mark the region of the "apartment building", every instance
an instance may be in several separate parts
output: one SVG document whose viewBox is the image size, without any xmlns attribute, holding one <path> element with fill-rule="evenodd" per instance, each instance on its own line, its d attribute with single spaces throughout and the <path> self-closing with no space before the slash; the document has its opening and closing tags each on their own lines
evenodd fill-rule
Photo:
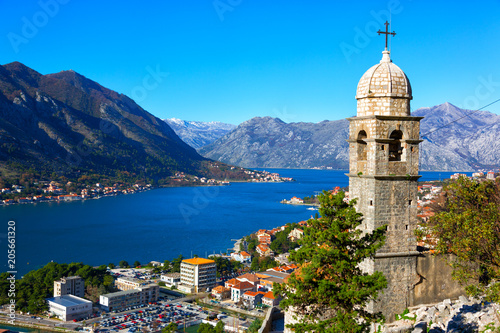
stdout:
<svg viewBox="0 0 500 333">
<path fill-rule="evenodd" d="M 115 287 L 118 289 L 123 291 L 135 289 L 149 285 L 151 283 L 148 281 L 130 277 L 120 277 L 116 279 L 115 283 Z"/>
<path fill-rule="evenodd" d="M 68 277 L 64 277 L 58 281 L 54 281 L 54 289 L 53 296 L 55 297 L 67 295 L 73 295 L 81 298 L 84 297 L 85 289 L 84 279 L 79 276 L 72 276 Z"/>
<path fill-rule="evenodd" d="M 178 287 L 182 291 L 190 293 L 202 291 L 212 288 L 216 285 L 216 264 L 213 260 L 201 258 L 193 258 L 191 259 L 186 259 L 181 262 L 180 270 L 181 278 L 181 282 Z"/>
<path fill-rule="evenodd" d="M 159 286 L 156 284 L 151 284 L 134 289 L 125 290 L 117 292 L 101 295 L 99 302 L 102 309 L 106 311 L 112 311 L 117 312 L 129 307 L 137 306 L 157 301 L 159 296 Z"/>
</svg>

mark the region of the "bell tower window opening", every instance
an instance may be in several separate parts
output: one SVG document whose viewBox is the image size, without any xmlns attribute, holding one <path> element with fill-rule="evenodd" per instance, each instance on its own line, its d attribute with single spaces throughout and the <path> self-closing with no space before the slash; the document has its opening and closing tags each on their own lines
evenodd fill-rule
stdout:
<svg viewBox="0 0 500 333">
<path fill-rule="evenodd" d="M 389 161 L 401 161 L 401 159 L 403 152 L 403 148 L 401 144 L 401 141 L 403 137 L 403 133 L 399 130 L 395 130 L 390 134 L 389 138 L 393 141 L 389 144 Z"/>
<path fill-rule="evenodd" d="M 367 145 L 366 141 L 364 141 L 367 137 L 366 131 L 362 130 L 358 133 L 357 142 L 357 149 L 358 161 L 366 161 L 367 159 Z"/>
</svg>

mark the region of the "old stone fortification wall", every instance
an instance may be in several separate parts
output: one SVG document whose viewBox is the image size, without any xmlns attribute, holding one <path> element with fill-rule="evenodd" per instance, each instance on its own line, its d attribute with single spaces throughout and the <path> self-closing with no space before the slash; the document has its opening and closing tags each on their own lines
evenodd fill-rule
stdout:
<svg viewBox="0 0 500 333">
<path fill-rule="evenodd" d="M 442 255 L 436 256 L 429 253 L 424 253 L 417 257 L 417 273 L 420 277 L 420 281 L 414 287 L 413 297 L 414 305 L 429 304 L 440 302 L 446 299 L 455 299 L 462 295 L 465 295 L 465 290 L 455 281 L 451 278 L 452 268 L 446 263 L 445 259 L 451 259 L 451 255 L 445 256 Z"/>
<path fill-rule="evenodd" d="M 388 281 L 388 286 L 379 296 L 376 302 L 372 302 L 367 308 L 371 311 L 381 311 L 386 318 L 387 322 L 391 322 L 395 320 L 395 315 L 403 312 L 406 308 L 426 304 L 431 304 L 440 302 L 446 299 L 455 299 L 465 294 L 464 288 L 452 279 L 452 269 L 445 261 L 452 256 L 436 256 L 430 253 L 419 253 L 414 250 L 409 253 L 379 253 L 374 260 L 367 260 L 360 265 L 364 271 L 371 274 L 375 271 L 382 272 Z"/>
</svg>

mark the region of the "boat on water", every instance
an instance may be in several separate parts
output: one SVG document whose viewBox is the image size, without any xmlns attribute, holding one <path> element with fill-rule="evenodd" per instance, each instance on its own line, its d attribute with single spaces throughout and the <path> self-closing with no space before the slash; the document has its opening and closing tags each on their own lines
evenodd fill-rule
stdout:
<svg viewBox="0 0 500 333">
<path fill-rule="evenodd" d="M 310 207 L 306 209 L 309 210 L 313 210 L 311 211 L 318 210 L 318 208 L 314 207 Z"/>
</svg>

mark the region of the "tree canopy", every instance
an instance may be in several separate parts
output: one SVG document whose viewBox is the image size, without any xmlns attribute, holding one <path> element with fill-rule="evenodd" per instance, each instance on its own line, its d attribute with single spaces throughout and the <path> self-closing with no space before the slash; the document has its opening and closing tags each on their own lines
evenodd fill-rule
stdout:
<svg viewBox="0 0 500 333">
<path fill-rule="evenodd" d="M 248 330 L 249 333 L 257 333 L 261 327 L 263 322 L 262 319 L 258 318 L 254 320 L 249 327 Z"/>
<path fill-rule="evenodd" d="M 223 333 L 224 331 L 224 323 L 221 321 L 219 321 L 216 325 L 215 327 L 207 323 L 201 323 L 197 331 L 199 333 Z"/>
<path fill-rule="evenodd" d="M 211 259 L 212 259 L 216 262 L 217 272 L 217 277 L 220 277 L 235 273 L 242 269 L 243 269 L 243 264 L 240 262 L 217 256 L 212 256 Z"/>
<path fill-rule="evenodd" d="M 430 233 L 436 244 L 437 253 L 450 253 L 454 255 L 449 262 L 453 268 L 453 277 L 464 286 L 470 295 L 485 294 L 493 301 L 500 301 L 500 284 L 497 282 L 500 278 L 500 182 L 472 180 L 466 177 L 461 177 L 444 188 L 444 200 L 437 212 L 424 227 L 424 231 L 419 233 Z"/>
<path fill-rule="evenodd" d="M 172 322 L 171 321 L 168 325 L 161 330 L 162 333 L 174 333 L 178 329 L 178 325 L 176 323 Z"/>
<path fill-rule="evenodd" d="M 16 280 L 16 308 L 22 312 L 39 313 L 47 309 L 45 299 L 53 296 L 54 281 L 61 279 L 63 277 L 73 276 L 77 275 L 85 279 L 85 284 L 87 291 L 86 297 L 91 299 L 95 297 L 94 292 L 108 292 L 113 290 L 113 286 L 114 278 L 107 273 L 105 264 L 95 269 L 91 266 L 80 263 L 60 264 L 52 262 L 41 268 L 27 273 L 22 279 Z M 9 302 L 8 293 L 9 288 L 8 273 L 2 273 L 0 276 L 0 304 L 5 304 Z"/>
<path fill-rule="evenodd" d="M 288 325 L 296 332 L 367 332 L 371 323 L 384 319 L 381 313 L 370 313 L 365 310 L 367 303 L 377 297 L 379 292 L 388 285 L 382 273 L 366 274 L 360 269 L 359 264 L 367 258 L 373 258 L 376 252 L 383 244 L 385 237 L 385 226 L 364 234 L 358 227 L 362 221 L 362 215 L 356 212 L 353 199 L 349 204 L 344 201 L 344 191 L 334 195 L 324 191 L 319 197 L 321 218 L 308 220 L 308 227 L 304 229 L 304 236 L 299 242 L 300 248 L 291 252 L 290 257 L 300 267 L 290 275 L 287 282 L 276 287 L 275 296 L 283 297 L 280 306 L 293 314 L 297 323 Z"/>
<path fill-rule="evenodd" d="M 179 256 L 171 261 L 172 271 L 173 272 L 180 272 L 180 266 L 183 259 L 184 261 L 184 257 L 181 255 L 179 255 Z"/>
</svg>

